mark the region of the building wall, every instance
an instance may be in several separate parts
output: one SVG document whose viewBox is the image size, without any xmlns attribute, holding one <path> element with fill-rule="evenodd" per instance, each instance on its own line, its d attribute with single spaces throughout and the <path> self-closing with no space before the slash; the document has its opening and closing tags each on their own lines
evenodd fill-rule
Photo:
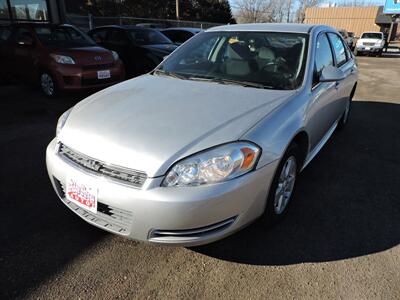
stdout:
<svg viewBox="0 0 400 300">
<path fill-rule="evenodd" d="M 382 11 L 382 7 L 378 6 L 373 6 L 369 7 L 346 7 L 310 8 L 306 10 L 306 15 L 304 23 L 311 24 L 319 24 L 328 25 L 340 29 L 344 29 L 350 32 L 354 32 L 356 36 L 360 36 L 365 31 L 380 31 L 380 26 L 376 25 L 375 22 L 377 15 Z"/>
</svg>

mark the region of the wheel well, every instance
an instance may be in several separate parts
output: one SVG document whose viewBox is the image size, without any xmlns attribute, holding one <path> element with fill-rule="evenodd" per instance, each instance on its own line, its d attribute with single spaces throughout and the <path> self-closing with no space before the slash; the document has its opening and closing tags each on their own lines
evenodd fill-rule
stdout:
<svg viewBox="0 0 400 300">
<path fill-rule="evenodd" d="M 301 131 L 295 136 L 292 142 L 297 144 L 299 148 L 301 157 L 300 156 L 301 161 L 301 165 L 302 167 L 304 163 L 308 153 L 309 143 L 309 139 L 308 135 L 305 131 Z"/>
</svg>

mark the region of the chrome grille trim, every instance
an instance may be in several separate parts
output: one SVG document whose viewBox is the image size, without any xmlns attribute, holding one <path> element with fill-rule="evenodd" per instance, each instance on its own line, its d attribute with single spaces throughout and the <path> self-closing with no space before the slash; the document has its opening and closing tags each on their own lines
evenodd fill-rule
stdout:
<svg viewBox="0 0 400 300">
<path fill-rule="evenodd" d="M 143 172 L 139 171 L 116 166 L 108 164 L 96 159 L 90 157 L 72 149 L 65 145 L 60 142 L 58 149 L 58 155 L 63 159 L 68 162 L 72 163 L 77 166 L 96 175 L 100 175 L 122 183 L 131 185 L 138 188 L 141 188 L 147 179 L 147 175 Z"/>
</svg>

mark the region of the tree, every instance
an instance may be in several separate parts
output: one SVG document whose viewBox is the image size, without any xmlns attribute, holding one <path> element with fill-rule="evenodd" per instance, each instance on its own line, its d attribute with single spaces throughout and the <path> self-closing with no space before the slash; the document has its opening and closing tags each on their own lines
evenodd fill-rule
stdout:
<svg viewBox="0 0 400 300">
<path fill-rule="evenodd" d="M 291 11 L 293 2 L 290 0 L 281 1 L 279 0 L 237 0 L 236 3 L 236 16 L 238 20 L 243 23 L 275 22 L 288 22 L 292 20 Z"/>
<path fill-rule="evenodd" d="M 307 9 L 307 8 L 311 8 L 311 7 L 316 6 L 322 1 L 318 0 L 299 0 L 299 7 L 296 12 L 296 20 L 294 20 L 298 23 L 303 23 L 305 19 L 305 13 Z"/>
</svg>

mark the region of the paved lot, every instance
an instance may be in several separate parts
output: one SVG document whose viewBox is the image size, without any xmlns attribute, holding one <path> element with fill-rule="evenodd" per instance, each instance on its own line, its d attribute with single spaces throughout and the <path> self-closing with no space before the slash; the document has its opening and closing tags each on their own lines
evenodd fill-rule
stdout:
<svg viewBox="0 0 400 300">
<path fill-rule="evenodd" d="M 272 230 L 267 231 L 257 223 L 229 238 L 210 245 L 190 249 L 152 246 L 120 238 L 90 226 L 69 211 L 61 204 L 52 190 L 46 173 L 44 155 L 46 145 L 54 135 L 57 117 L 85 95 L 70 95 L 53 102 L 43 98 L 34 88 L 0 86 L 0 221 L 0 298 L 49 298 L 53 299 L 128 298 L 149 299 L 158 298 L 213 299 L 217 298 L 258 299 L 338 299 L 400 299 L 400 157 L 400 58 L 373 58 L 363 57 L 358 60 L 361 71 L 360 82 L 349 125 L 344 132 L 337 133 L 318 156 L 302 174 L 292 207 L 286 219 Z"/>
</svg>

